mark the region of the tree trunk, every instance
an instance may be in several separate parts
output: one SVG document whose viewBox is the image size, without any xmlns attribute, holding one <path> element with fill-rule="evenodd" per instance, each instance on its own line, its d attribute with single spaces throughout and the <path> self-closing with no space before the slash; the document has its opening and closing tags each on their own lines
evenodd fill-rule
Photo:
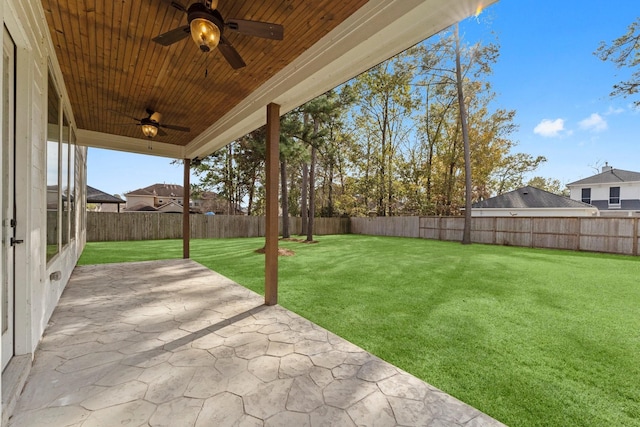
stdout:
<svg viewBox="0 0 640 427">
<path fill-rule="evenodd" d="M 307 162 L 304 162 L 302 166 L 302 177 L 301 200 L 301 234 L 306 236 L 308 228 L 308 200 L 309 178 L 309 166 Z"/>
<path fill-rule="evenodd" d="M 456 76 L 458 99 L 462 129 L 464 147 L 465 179 L 465 217 L 462 244 L 471 244 L 471 201 L 472 193 L 470 149 L 466 108 L 464 98 L 462 77 L 460 55 L 460 44 L 458 23 L 455 28 L 456 54 Z"/>
<path fill-rule="evenodd" d="M 329 167 L 328 176 L 328 211 L 327 213 L 329 217 L 333 217 L 334 216 L 333 193 L 333 172 L 334 174 L 333 167 L 334 169 L 333 163 L 330 163 Z"/>
<path fill-rule="evenodd" d="M 283 238 L 290 238 L 289 225 L 288 200 L 287 180 L 286 161 L 280 161 L 281 187 L 281 195 L 282 217 L 282 234 Z"/>
<path fill-rule="evenodd" d="M 311 152 L 311 157 L 309 175 L 309 210 L 307 232 L 307 236 L 306 241 L 310 242 L 313 241 L 314 226 L 315 210 L 315 167 L 316 161 L 317 151 L 316 147 L 312 145 Z M 314 123 L 314 136 L 317 135 L 318 129 L 318 123 L 316 120 Z"/>
<path fill-rule="evenodd" d="M 253 211 L 253 203 L 255 191 L 256 176 L 255 172 L 254 172 L 249 190 L 248 201 L 247 215 L 251 215 Z"/>
</svg>

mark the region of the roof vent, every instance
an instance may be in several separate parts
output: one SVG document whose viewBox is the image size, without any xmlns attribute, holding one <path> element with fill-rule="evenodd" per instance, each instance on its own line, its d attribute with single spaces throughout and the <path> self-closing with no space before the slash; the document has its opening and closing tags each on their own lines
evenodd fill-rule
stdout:
<svg viewBox="0 0 640 427">
<path fill-rule="evenodd" d="M 612 171 L 613 169 L 613 167 L 609 166 L 607 162 L 606 161 L 604 166 L 602 166 L 602 173 Z"/>
</svg>

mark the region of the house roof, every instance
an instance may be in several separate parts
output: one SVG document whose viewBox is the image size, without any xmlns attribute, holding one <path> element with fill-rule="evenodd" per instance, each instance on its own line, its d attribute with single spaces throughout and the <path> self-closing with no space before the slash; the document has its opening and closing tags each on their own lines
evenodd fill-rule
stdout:
<svg viewBox="0 0 640 427">
<path fill-rule="evenodd" d="M 612 168 L 611 169 L 589 177 L 567 184 L 569 186 L 591 184 L 603 184 L 627 182 L 640 182 L 640 172 L 636 172 Z"/>
<path fill-rule="evenodd" d="M 95 188 L 87 185 L 87 189 L 86 198 L 88 203 L 109 203 L 113 204 L 124 203 L 126 202 L 119 197 L 113 196 Z"/>
<path fill-rule="evenodd" d="M 136 211 L 140 212 L 149 211 L 153 212 L 157 211 L 157 209 L 147 204 L 141 203 L 139 203 L 135 205 L 126 209 L 126 211 Z"/>
<path fill-rule="evenodd" d="M 265 107 L 270 103 L 280 104 L 280 114 L 284 114 L 405 49 L 467 17 L 498 0 L 338 0 L 311 1 L 219 0 L 218 10 L 225 19 L 254 20 L 281 24 L 284 28 L 284 39 L 279 41 L 250 36 L 225 29 L 224 36 L 246 62 L 246 68 L 232 69 L 218 49 L 204 55 L 189 37 L 169 46 L 163 46 L 152 41 L 153 37 L 187 24 L 187 15 L 167 0 L 141 1 L 87 2 L 80 0 L 42 0 L 33 7 L 46 18 L 51 39 L 46 41 L 56 53 L 51 65 L 61 72 L 65 86 L 60 88 L 62 98 L 71 105 L 70 117 L 77 127 L 77 144 L 181 159 L 205 156 L 266 123 Z M 163 114 L 161 123 L 190 127 L 190 132 L 179 132 L 169 128 L 149 143 L 134 120 L 147 117 L 146 107 Z M 196 0 L 177 0 L 184 7 Z"/>
<path fill-rule="evenodd" d="M 531 186 L 527 186 L 472 204 L 472 208 L 502 208 L 506 209 L 527 208 L 593 208 L 593 206 L 582 202 L 570 199 L 570 198 L 558 195 Z"/>
<path fill-rule="evenodd" d="M 125 196 L 146 196 L 169 197 L 183 197 L 184 193 L 184 189 L 183 186 L 175 184 L 157 183 L 144 188 L 138 189 L 125 194 Z"/>
</svg>

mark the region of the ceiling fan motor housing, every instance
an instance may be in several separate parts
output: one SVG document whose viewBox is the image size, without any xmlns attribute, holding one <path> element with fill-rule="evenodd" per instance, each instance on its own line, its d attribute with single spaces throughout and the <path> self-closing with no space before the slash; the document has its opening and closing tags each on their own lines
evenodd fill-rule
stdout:
<svg viewBox="0 0 640 427">
<path fill-rule="evenodd" d="M 198 35 L 194 35 L 193 30 L 193 21 L 197 22 L 201 20 L 206 21 L 217 27 L 219 34 L 215 43 L 217 45 L 222 34 L 224 26 L 224 21 L 221 15 L 217 10 L 213 10 L 201 3 L 195 3 L 188 7 L 187 17 L 191 30 L 193 38 L 203 52 L 208 52 L 212 49 L 204 38 L 200 39 Z"/>
</svg>

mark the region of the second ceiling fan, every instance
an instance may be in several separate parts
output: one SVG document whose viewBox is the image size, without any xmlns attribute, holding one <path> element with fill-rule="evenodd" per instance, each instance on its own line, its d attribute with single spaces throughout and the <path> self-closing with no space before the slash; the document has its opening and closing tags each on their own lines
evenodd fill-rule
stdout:
<svg viewBox="0 0 640 427">
<path fill-rule="evenodd" d="M 154 42 L 167 46 L 186 38 L 190 35 L 201 51 L 208 52 L 217 47 L 228 62 L 235 70 L 246 66 L 244 60 L 224 35 L 224 30 L 234 31 L 241 34 L 275 40 L 283 40 L 284 26 L 277 24 L 250 20 L 230 19 L 225 21 L 217 8 L 218 0 L 204 0 L 204 3 L 197 2 L 192 4 L 187 8 L 176 2 L 170 2 L 173 7 L 187 14 L 188 24 L 174 29 L 153 38 Z"/>
</svg>

